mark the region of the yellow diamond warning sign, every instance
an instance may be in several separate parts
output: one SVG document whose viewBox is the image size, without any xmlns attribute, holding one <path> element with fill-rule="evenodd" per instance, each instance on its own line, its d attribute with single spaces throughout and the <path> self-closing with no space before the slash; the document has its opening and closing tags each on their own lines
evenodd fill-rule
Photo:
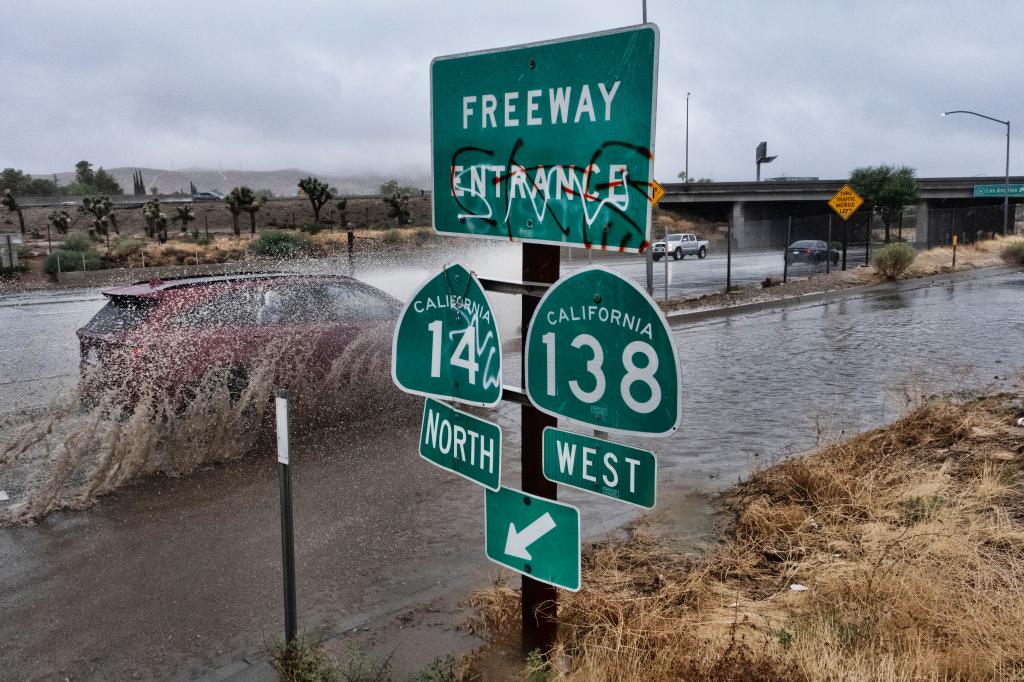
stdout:
<svg viewBox="0 0 1024 682">
<path fill-rule="evenodd" d="M 834 194 L 828 202 L 829 206 L 842 218 L 846 220 L 863 204 L 863 200 L 850 186 L 844 185 L 841 189 Z"/>
<path fill-rule="evenodd" d="M 650 199 L 652 207 L 657 205 L 664 196 L 666 191 L 662 185 L 653 179 L 649 182 L 651 190 Z"/>
</svg>

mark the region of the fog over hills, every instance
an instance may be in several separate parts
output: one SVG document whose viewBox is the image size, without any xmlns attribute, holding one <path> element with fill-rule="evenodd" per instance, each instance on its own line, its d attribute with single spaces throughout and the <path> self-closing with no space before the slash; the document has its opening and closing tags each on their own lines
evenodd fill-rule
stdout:
<svg viewBox="0 0 1024 682">
<path fill-rule="evenodd" d="M 138 167 L 106 168 L 118 181 L 127 193 L 132 193 L 134 171 L 141 171 L 148 192 L 155 186 L 162 193 L 189 192 L 190 182 L 194 183 L 199 191 L 217 191 L 225 194 L 235 187 L 244 185 L 256 190 L 268 189 L 276 196 L 293 196 L 297 194 L 297 184 L 300 179 L 312 175 L 336 188 L 344 195 L 369 194 L 376 193 L 381 184 L 396 178 L 402 184 L 425 189 L 430 187 L 430 176 L 426 173 L 410 173 L 387 175 L 378 175 L 359 173 L 344 176 L 312 173 L 301 169 L 285 169 L 269 171 L 224 170 L 193 168 L 174 170 Z M 74 179 L 74 172 L 60 172 L 55 174 L 61 185 L 69 185 Z M 38 177 L 50 177 L 47 173 Z"/>
</svg>

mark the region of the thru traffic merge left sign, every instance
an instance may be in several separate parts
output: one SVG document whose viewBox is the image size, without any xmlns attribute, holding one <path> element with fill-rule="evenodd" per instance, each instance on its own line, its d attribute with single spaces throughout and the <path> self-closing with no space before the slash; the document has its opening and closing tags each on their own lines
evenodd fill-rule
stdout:
<svg viewBox="0 0 1024 682">
<path fill-rule="evenodd" d="M 834 194 L 828 202 L 828 204 L 842 219 L 847 220 L 863 203 L 863 199 L 848 185 L 844 185 L 841 189 Z"/>
</svg>

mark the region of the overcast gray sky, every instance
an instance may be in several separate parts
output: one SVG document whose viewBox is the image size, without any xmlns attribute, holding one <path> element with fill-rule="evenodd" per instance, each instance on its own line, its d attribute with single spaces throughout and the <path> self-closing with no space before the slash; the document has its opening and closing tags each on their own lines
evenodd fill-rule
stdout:
<svg viewBox="0 0 1024 682">
<path fill-rule="evenodd" d="M 21 2 L 7 8 L 0 26 L 0 62 L 4 95 L 0 100 L 0 164 L 39 173 L 68 170 L 83 157 L 103 166 L 200 167 L 266 170 L 294 167 L 328 173 L 364 170 L 379 173 L 430 170 L 428 64 L 434 56 L 536 41 L 639 23 L 642 2 L 520 0 L 514 3 L 393 1 L 297 2 L 133 2 Z M 970 116 L 939 118 L 942 109 L 972 109 L 1024 125 L 1024 3 L 1009 0 L 990 2 L 745 2 L 649 0 L 649 18 L 661 28 L 656 176 L 670 181 L 683 166 L 684 94 L 690 90 L 690 173 L 720 180 L 752 179 L 754 147 L 762 139 L 779 158 L 764 174 L 843 177 L 855 166 L 885 162 L 912 164 L 921 176 L 1003 174 L 1005 127 Z M 1024 137 L 1017 133 L 1011 173 L 1024 173 Z"/>
</svg>

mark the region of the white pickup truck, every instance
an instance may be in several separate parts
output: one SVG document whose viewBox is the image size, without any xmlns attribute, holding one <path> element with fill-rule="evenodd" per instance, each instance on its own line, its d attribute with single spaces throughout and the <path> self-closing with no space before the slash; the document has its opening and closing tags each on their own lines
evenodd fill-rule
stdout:
<svg viewBox="0 0 1024 682">
<path fill-rule="evenodd" d="M 683 259 L 687 255 L 695 255 L 701 259 L 706 257 L 708 249 L 708 241 L 697 239 L 696 235 L 688 233 L 668 234 L 665 239 L 654 243 L 652 250 L 653 260 L 657 261 L 669 254 L 675 260 Z"/>
</svg>

